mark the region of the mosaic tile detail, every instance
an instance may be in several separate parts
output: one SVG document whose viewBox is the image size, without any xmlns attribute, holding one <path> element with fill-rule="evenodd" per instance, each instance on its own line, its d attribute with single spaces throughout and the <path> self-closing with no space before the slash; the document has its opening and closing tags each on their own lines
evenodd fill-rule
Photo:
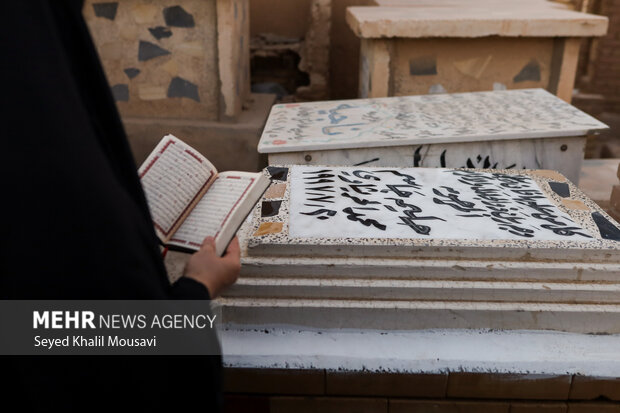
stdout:
<svg viewBox="0 0 620 413">
<path fill-rule="evenodd" d="M 282 202 L 283 201 L 263 201 L 261 205 L 261 217 L 270 217 L 278 215 Z"/>
<path fill-rule="evenodd" d="M 613 240 L 616 241 L 620 241 L 620 229 L 613 224 L 599 212 L 593 212 L 592 217 L 598 228 L 603 239 Z"/>
<path fill-rule="evenodd" d="M 172 32 L 169 28 L 162 26 L 158 26 L 156 27 L 150 28 L 148 29 L 152 36 L 159 40 L 163 38 L 167 38 L 172 36 Z"/>
<path fill-rule="evenodd" d="M 145 61 L 162 56 L 171 54 L 171 52 L 157 45 L 150 42 L 141 40 L 139 43 L 138 56 L 138 61 Z"/>
<path fill-rule="evenodd" d="M 198 87 L 193 83 L 187 80 L 183 79 L 179 77 L 174 77 L 171 81 L 167 91 L 167 97 L 171 98 L 178 97 L 183 97 L 195 100 L 195 101 L 200 102 L 200 99 L 198 91 Z"/>
<path fill-rule="evenodd" d="M 565 181 L 566 179 L 563 175 L 556 171 L 552 170 L 546 170 L 542 169 L 544 170 L 536 170 L 530 171 L 530 174 L 533 175 L 545 178 L 548 178 L 557 181 Z"/>
<path fill-rule="evenodd" d="M 276 234 L 282 232 L 283 226 L 283 222 L 265 222 L 260 224 L 256 232 L 252 235 L 256 237 L 270 234 Z"/>
<path fill-rule="evenodd" d="M 270 175 L 272 180 L 286 181 L 287 179 L 289 169 L 288 168 L 278 167 L 268 166 L 267 170 Z"/>
<path fill-rule="evenodd" d="M 265 199 L 275 199 L 282 198 L 284 195 L 286 191 L 287 185 L 285 184 L 276 184 L 272 183 L 265 193 L 264 196 Z"/>
<path fill-rule="evenodd" d="M 128 101 L 129 99 L 129 92 L 128 85 L 126 84 L 116 84 L 111 87 L 111 90 L 114 97 L 115 101 Z"/>
<path fill-rule="evenodd" d="M 101 3 L 93 3 L 93 8 L 95 16 L 105 18 L 111 20 L 115 19 L 118 7 L 118 2 L 103 2 Z"/>
<path fill-rule="evenodd" d="M 571 210 L 577 210 L 588 211 L 590 210 L 587 205 L 585 205 L 582 201 L 578 200 L 568 199 L 562 199 L 561 203 L 567 208 Z"/>
<path fill-rule="evenodd" d="M 534 59 L 525 65 L 517 75 L 512 79 L 516 83 L 527 81 L 533 81 L 537 82 L 541 80 L 541 72 L 539 63 Z"/>
<path fill-rule="evenodd" d="M 195 23 L 192 14 L 188 13 L 183 7 L 177 5 L 177 6 L 168 7 L 164 8 L 163 13 L 164 19 L 167 26 L 189 28 L 194 27 Z"/>
<path fill-rule="evenodd" d="M 548 183 L 550 187 L 555 193 L 564 198 L 570 197 L 570 192 L 568 184 L 565 182 L 560 182 L 550 181 Z"/>
<path fill-rule="evenodd" d="M 141 72 L 140 69 L 131 67 L 132 68 L 128 68 L 124 69 L 124 72 L 130 80 L 134 78 Z"/>
</svg>

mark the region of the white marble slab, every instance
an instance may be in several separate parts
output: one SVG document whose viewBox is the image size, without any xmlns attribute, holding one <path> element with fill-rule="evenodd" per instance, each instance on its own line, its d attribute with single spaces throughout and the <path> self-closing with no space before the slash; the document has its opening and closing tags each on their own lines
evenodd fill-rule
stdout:
<svg viewBox="0 0 620 413">
<path fill-rule="evenodd" d="M 620 335 L 592 335 L 571 333 L 535 331 L 451 330 L 394 331 L 325 329 L 319 330 L 301 329 L 296 326 L 258 325 L 253 328 L 227 326 L 219 332 L 224 353 L 224 364 L 229 367 L 264 368 L 323 369 L 346 371 L 437 373 L 454 372 L 475 372 L 533 374 L 576 374 L 588 376 L 617 377 L 620 370 Z M 596 323 L 597 319 L 593 317 L 592 322 Z"/>
<path fill-rule="evenodd" d="M 376 147 L 459 142 L 466 142 L 553 137 L 583 136 L 593 132 L 607 129 L 606 125 L 542 89 L 522 89 L 518 90 L 429 95 L 285 104 L 275 105 L 272 109 L 258 146 L 258 151 L 262 153 L 273 153 L 351 148 Z"/>
<path fill-rule="evenodd" d="M 451 175 L 456 170 L 413 168 L 398 170 L 400 176 L 378 167 L 332 168 L 336 174 L 323 170 L 330 167 L 303 167 L 297 165 L 267 168 L 274 182 L 257 206 L 251 219 L 240 232 L 243 265 L 239 282 L 219 297 L 224 322 L 236 323 L 248 331 L 254 326 L 293 325 L 296 331 L 312 328 L 407 330 L 438 328 L 475 328 L 553 330 L 587 333 L 620 333 L 618 318 L 620 311 L 620 226 L 562 176 L 555 171 L 464 171 L 474 178 L 481 199 L 465 198 L 468 189 L 465 183 L 452 183 L 458 197 L 449 200 L 454 205 L 471 208 L 465 202 L 480 203 L 484 196 L 495 198 L 487 207 L 498 207 L 508 214 L 515 213 L 527 224 L 532 220 L 559 219 L 592 237 L 587 237 L 557 233 L 539 223 L 532 237 L 517 240 L 488 216 L 486 222 L 470 225 L 468 230 L 475 234 L 489 234 L 491 239 L 482 239 L 463 232 L 457 238 L 435 238 L 435 227 L 426 235 L 415 232 L 416 236 L 397 238 L 347 236 L 346 225 L 366 226 L 349 219 L 343 210 L 354 204 L 342 204 L 335 210 L 328 201 L 344 192 L 339 188 L 366 184 L 341 181 L 338 176 L 365 180 L 352 173 L 348 176 L 341 173 L 365 169 L 368 176 L 386 174 L 408 179 L 420 187 L 399 187 L 385 194 L 380 186 L 368 194 L 358 194 L 360 198 L 392 195 L 413 205 L 414 189 L 431 198 L 423 203 L 418 202 L 422 195 L 417 194 L 416 204 L 425 208 L 413 218 L 394 202 L 398 215 L 428 226 L 433 220 L 417 220 L 422 213 L 435 215 L 454 209 L 450 205 L 436 204 L 432 198 L 442 199 L 432 188 L 447 196 L 446 179 L 439 179 L 442 173 Z M 293 212 L 307 201 L 331 208 L 345 218 L 339 229 L 332 221 L 337 214 L 307 215 L 315 219 L 301 231 L 316 231 L 318 236 L 295 236 L 290 233 L 296 219 Z M 300 178 L 319 190 L 308 200 L 305 192 L 296 200 L 295 192 Z M 318 169 L 322 171 L 306 180 L 303 172 Z M 545 231 L 567 239 L 545 239 Z M 523 206 L 538 212 L 521 215 Z M 452 229 L 442 228 L 444 236 L 451 237 Z M 388 216 L 383 213 L 373 218 L 379 222 Z M 518 197 L 511 196 L 510 191 L 524 191 Z M 499 202 L 500 195 L 508 196 L 507 203 Z M 460 216 L 464 221 L 484 218 Z M 427 177 L 427 188 L 423 187 L 421 177 Z M 411 226 L 391 223 L 412 231 Z M 405 173 L 415 173 L 413 182 Z M 456 233 L 464 228 L 454 225 Z M 357 187 L 366 191 L 372 187 Z"/>
<path fill-rule="evenodd" d="M 292 169 L 289 223 L 289 236 L 299 238 L 396 238 L 482 240 L 593 240 L 593 235 L 574 222 L 571 217 L 549 201 L 536 182 L 527 176 L 433 168 L 401 168 L 397 169 L 353 167 L 332 168 L 300 166 Z"/>
<path fill-rule="evenodd" d="M 549 260 L 580 262 L 620 262 L 620 226 L 562 175 L 554 171 L 542 170 L 531 171 L 424 168 L 339 167 L 294 165 L 268 168 L 275 180 L 255 212 L 249 229 L 248 256 L 347 257 L 372 257 L 401 258 L 414 256 L 418 259 L 463 259 L 536 261 Z"/>
</svg>

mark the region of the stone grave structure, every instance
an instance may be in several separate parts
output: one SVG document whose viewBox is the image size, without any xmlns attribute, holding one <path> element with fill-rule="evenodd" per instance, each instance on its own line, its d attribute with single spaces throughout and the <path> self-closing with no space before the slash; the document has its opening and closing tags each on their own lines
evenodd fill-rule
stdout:
<svg viewBox="0 0 620 413">
<path fill-rule="evenodd" d="M 616 183 L 612 188 L 610 199 L 609 212 L 612 217 L 617 220 L 620 219 L 620 183 Z M 620 178 L 620 164 L 619 162 L 616 175 L 619 180 Z"/>
<path fill-rule="evenodd" d="M 268 154 L 270 164 L 398 166 L 493 168 L 508 169 L 551 169 L 559 171 L 577 184 L 587 135 L 608 128 L 604 124 L 542 89 L 482 92 L 286 104 L 280 104 L 273 107 L 259 143 L 258 152 Z"/>
<path fill-rule="evenodd" d="M 602 36 L 607 32 L 607 18 L 574 11 L 547 1 L 529 0 L 522 2 L 501 2 L 493 0 L 456 1 L 452 0 L 424 1 L 377 0 L 379 7 L 348 7 L 347 22 L 356 35 L 361 38 L 361 57 L 359 83 L 359 96 L 363 98 L 435 93 L 444 93 L 541 87 L 570 102 L 573 89 L 581 39 L 585 37 Z"/>
<path fill-rule="evenodd" d="M 587 333 L 620 333 L 617 321 L 620 310 L 620 227 L 613 220 L 560 173 L 547 170 L 490 170 L 427 168 L 297 166 L 269 167 L 273 182 L 244 229 L 241 278 L 221 298 L 224 321 L 235 324 L 288 324 L 316 328 L 356 328 L 402 330 L 448 328 L 543 329 Z"/>
<path fill-rule="evenodd" d="M 620 158 L 607 158 L 605 159 L 584 159 L 580 176 L 579 187 L 586 195 L 600 206 L 604 210 L 610 214 L 610 216 L 618 221 L 620 216 L 614 214 L 610 202 L 614 197 L 612 196 L 614 186 L 618 184 L 620 179 L 618 172 L 620 162 Z"/>
<path fill-rule="evenodd" d="M 274 98 L 250 94 L 249 63 L 249 12 L 248 0 L 154 0 L 150 1 L 128 0 L 109 2 L 86 0 L 83 12 L 101 59 L 138 162 L 142 161 L 164 134 L 174 133 L 212 159 L 218 168 L 258 169 L 258 159 L 253 148 Z"/>
</svg>

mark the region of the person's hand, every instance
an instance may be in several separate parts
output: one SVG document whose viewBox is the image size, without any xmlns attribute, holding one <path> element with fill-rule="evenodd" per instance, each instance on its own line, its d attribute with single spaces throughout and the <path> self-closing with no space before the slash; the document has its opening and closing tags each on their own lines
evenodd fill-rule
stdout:
<svg viewBox="0 0 620 413">
<path fill-rule="evenodd" d="M 185 269 L 185 276 L 194 279 L 203 284 L 207 287 L 211 298 L 216 298 L 224 288 L 234 283 L 238 278 L 241 266 L 240 261 L 240 249 L 237 237 L 233 238 L 228 247 L 225 253 L 222 257 L 217 256 L 215 250 L 215 242 L 213 237 L 207 237 L 203 242 L 200 250 L 192 255 L 189 260 Z"/>
</svg>

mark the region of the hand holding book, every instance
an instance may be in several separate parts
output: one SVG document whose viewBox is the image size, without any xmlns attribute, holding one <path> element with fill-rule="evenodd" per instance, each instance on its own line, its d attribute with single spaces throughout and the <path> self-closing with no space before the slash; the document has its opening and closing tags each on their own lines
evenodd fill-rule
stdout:
<svg viewBox="0 0 620 413">
<path fill-rule="evenodd" d="M 243 221 L 269 185 L 270 181 L 261 173 L 255 173 L 231 171 L 221 173 L 203 156 L 191 147 L 172 135 L 167 135 L 160 142 L 138 170 L 157 234 L 163 244 L 173 249 L 198 251 L 206 237 L 211 236 L 215 239 L 215 248 L 217 255 L 221 256 Z"/>
<path fill-rule="evenodd" d="M 221 257 L 217 256 L 215 250 L 215 241 L 213 237 L 207 237 L 204 241 L 200 250 L 191 256 L 186 266 L 184 276 L 191 278 L 203 284 L 207 287 L 211 299 L 216 298 L 223 289 L 231 285 L 237 280 L 240 270 L 240 248 L 236 236 L 229 244 L 225 254 Z"/>
</svg>

